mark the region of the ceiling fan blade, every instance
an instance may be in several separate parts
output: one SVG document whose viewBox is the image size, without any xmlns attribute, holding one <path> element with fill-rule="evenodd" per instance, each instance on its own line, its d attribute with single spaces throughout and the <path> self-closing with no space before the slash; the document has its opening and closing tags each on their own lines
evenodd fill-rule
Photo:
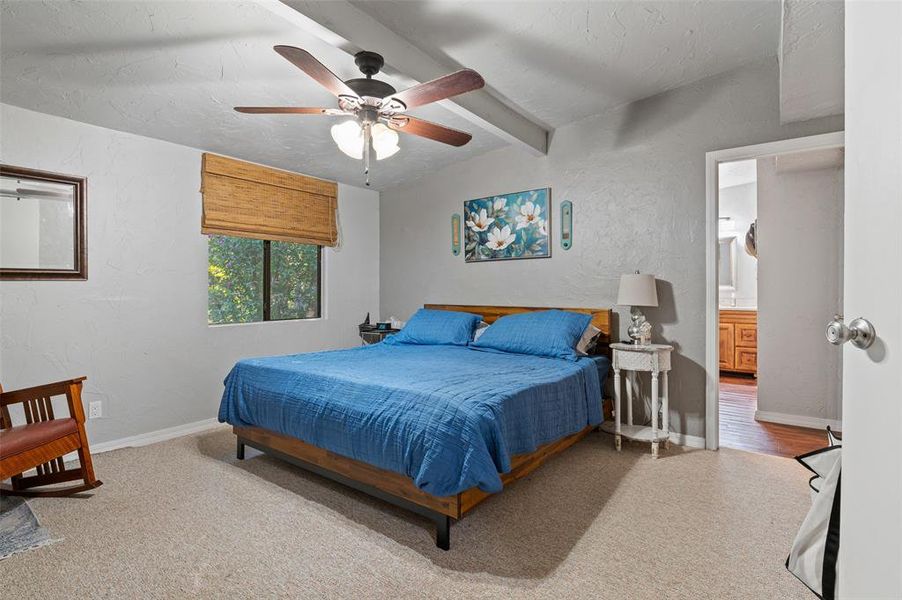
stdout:
<svg viewBox="0 0 902 600">
<path fill-rule="evenodd" d="M 482 88 L 485 83 L 481 75 L 472 69 L 464 69 L 427 82 L 423 83 L 394 94 L 384 100 L 383 105 L 387 104 L 393 100 L 402 103 L 407 109 L 431 103 L 471 91 Z"/>
<path fill-rule="evenodd" d="M 250 114 L 319 114 L 333 116 L 340 116 L 350 114 L 340 109 L 330 108 L 296 107 L 250 107 L 240 106 L 234 108 L 235 111 Z"/>
<path fill-rule="evenodd" d="M 463 146 L 471 140 L 472 136 L 467 133 L 430 122 L 412 117 L 406 116 L 400 116 L 396 118 L 402 122 L 389 122 L 389 127 L 397 131 L 423 137 L 454 146 Z M 406 123 L 402 124 L 404 119 Z"/>
<path fill-rule="evenodd" d="M 273 49 L 290 62 L 306 73 L 337 97 L 344 96 L 357 97 L 356 93 L 324 65 L 308 52 L 300 48 L 284 45 L 276 45 Z"/>
</svg>

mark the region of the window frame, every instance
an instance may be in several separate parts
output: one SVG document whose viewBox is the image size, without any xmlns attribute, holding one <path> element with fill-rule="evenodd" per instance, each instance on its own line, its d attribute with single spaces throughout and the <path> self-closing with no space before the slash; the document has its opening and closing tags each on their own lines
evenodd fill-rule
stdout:
<svg viewBox="0 0 902 600">
<path fill-rule="evenodd" d="M 272 319 L 271 300 L 272 284 L 271 245 L 273 240 L 263 239 L 263 259 L 262 312 L 263 316 L 262 320 L 258 320 L 238 322 L 210 322 L 209 317 L 210 304 L 208 295 L 208 326 L 246 325 L 256 323 L 302 321 L 321 319 L 323 311 L 322 301 L 323 295 L 323 246 L 318 244 L 308 244 L 316 247 L 317 251 L 316 263 L 317 267 L 316 316 L 310 317 L 300 317 L 277 319 Z M 239 237 L 220 234 L 213 234 L 225 237 Z M 208 269 L 210 262 L 210 257 L 208 252 Z"/>
</svg>

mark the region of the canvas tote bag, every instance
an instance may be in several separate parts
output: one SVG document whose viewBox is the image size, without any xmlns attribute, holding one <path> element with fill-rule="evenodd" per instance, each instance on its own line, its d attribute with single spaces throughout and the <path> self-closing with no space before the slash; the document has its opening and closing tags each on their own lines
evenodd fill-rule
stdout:
<svg viewBox="0 0 902 600">
<path fill-rule="evenodd" d="M 834 600 L 837 596 L 837 570 L 839 543 L 841 470 L 841 445 L 833 445 L 795 458 L 815 475 L 808 481 L 813 493 L 812 505 L 797 534 L 786 562 L 786 568 L 820 598 L 827 600 Z M 831 435 L 831 444 L 835 442 Z"/>
</svg>

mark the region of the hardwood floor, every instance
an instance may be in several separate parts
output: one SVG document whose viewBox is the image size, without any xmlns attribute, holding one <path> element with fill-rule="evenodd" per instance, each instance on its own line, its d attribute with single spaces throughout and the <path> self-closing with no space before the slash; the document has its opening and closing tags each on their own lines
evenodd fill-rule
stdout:
<svg viewBox="0 0 902 600">
<path fill-rule="evenodd" d="M 756 421 L 754 415 L 757 404 L 757 381 L 752 377 L 720 376 L 720 446 L 755 452 L 787 457 L 793 457 L 826 446 L 827 440 L 825 431 L 800 427 Z"/>
</svg>

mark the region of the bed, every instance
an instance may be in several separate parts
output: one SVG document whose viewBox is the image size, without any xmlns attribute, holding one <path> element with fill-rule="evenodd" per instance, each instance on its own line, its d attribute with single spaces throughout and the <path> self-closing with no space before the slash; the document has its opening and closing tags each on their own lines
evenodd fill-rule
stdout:
<svg viewBox="0 0 902 600">
<path fill-rule="evenodd" d="M 602 421 L 601 392 L 609 365 L 605 352 L 611 328 L 609 309 L 563 309 L 590 315 L 592 324 L 600 330 L 597 355 L 573 361 L 521 354 L 481 351 L 465 346 L 429 346 L 381 343 L 344 350 L 241 360 L 227 376 L 218 419 L 234 426 L 238 458 L 243 459 L 246 445 L 433 519 L 436 524 L 436 543 L 440 548 L 449 549 L 451 519 L 461 519 L 469 510 L 581 439 Z M 546 309 L 426 304 L 427 309 L 476 313 L 489 323 L 505 315 Z"/>
</svg>

